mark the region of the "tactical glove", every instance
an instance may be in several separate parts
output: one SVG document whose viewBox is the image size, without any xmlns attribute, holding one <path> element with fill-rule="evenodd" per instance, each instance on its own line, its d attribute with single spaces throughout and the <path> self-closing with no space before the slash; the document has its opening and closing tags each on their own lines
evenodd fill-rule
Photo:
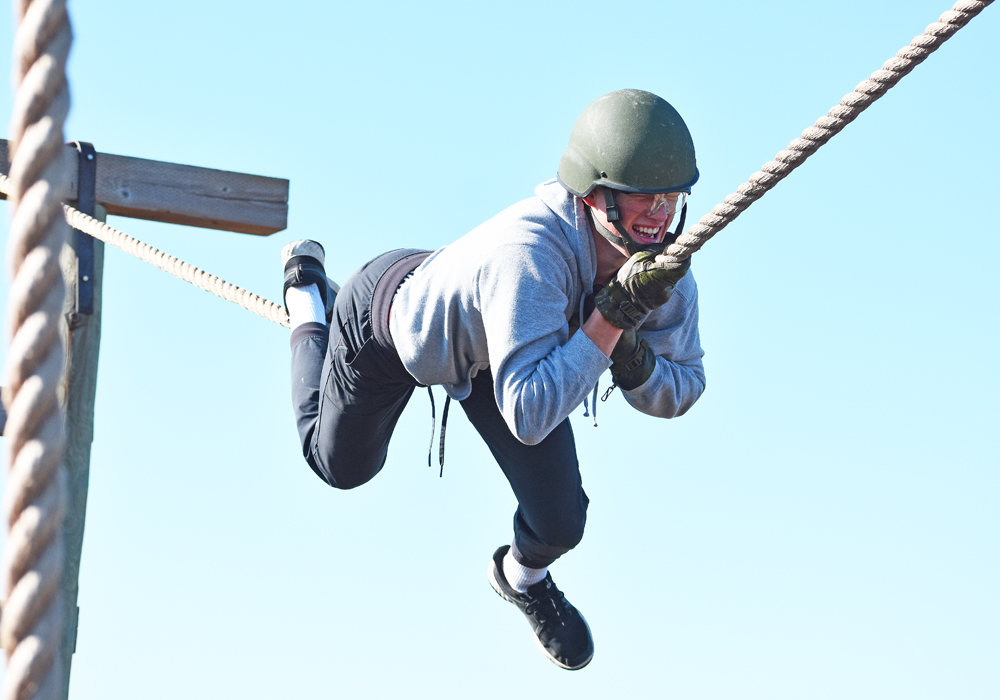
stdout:
<svg viewBox="0 0 1000 700">
<path fill-rule="evenodd" d="M 651 311 L 667 303 L 670 299 L 676 285 L 687 272 L 690 266 L 690 258 L 677 262 L 665 262 L 652 251 L 642 251 L 632 256 L 619 270 L 615 278 L 595 295 L 596 306 L 600 312 L 612 325 L 625 330 L 636 329 Z"/>
<path fill-rule="evenodd" d="M 644 384 L 652 374 L 656 365 L 656 355 L 649 350 L 647 342 L 643 339 L 637 343 L 636 335 L 634 330 L 626 330 L 622 334 L 611 354 L 612 365 L 610 369 L 614 383 L 624 390 L 632 390 Z"/>
</svg>

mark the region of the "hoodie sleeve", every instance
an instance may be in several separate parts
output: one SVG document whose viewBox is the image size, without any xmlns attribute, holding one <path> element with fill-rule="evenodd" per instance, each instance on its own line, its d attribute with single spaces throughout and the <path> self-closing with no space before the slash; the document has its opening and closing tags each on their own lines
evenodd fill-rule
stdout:
<svg viewBox="0 0 1000 700">
<path fill-rule="evenodd" d="M 568 322 L 580 293 L 573 274 L 575 260 L 567 260 L 557 248 L 540 251 L 538 247 L 513 243 L 498 247 L 489 261 L 481 267 L 478 283 L 479 303 L 489 347 L 490 366 L 493 370 L 495 397 L 503 418 L 514 436 L 523 443 L 531 445 L 541 441 L 578 406 L 610 364 L 609 360 L 584 333 L 576 333 L 570 339 Z"/>
<path fill-rule="evenodd" d="M 698 326 L 698 309 L 697 286 L 690 272 L 677 287 L 670 302 L 652 314 L 636 333 L 639 338 L 645 339 L 657 358 L 655 370 L 645 383 L 633 390 L 623 392 L 627 402 L 639 411 L 656 417 L 671 418 L 683 415 L 697 400 L 705 389 L 705 378 Z"/>
</svg>

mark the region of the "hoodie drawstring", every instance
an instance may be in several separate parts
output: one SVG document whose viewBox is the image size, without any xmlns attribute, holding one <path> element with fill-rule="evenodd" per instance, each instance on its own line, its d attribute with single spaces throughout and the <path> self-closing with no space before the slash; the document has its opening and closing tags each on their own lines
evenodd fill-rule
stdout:
<svg viewBox="0 0 1000 700">
<path fill-rule="evenodd" d="M 589 404 L 593 406 L 592 412 L 593 422 L 593 426 L 597 428 L 597 400 L 599 380 L 595 384 Z M 579 322 L 581 329 L 585 320 L 584 316 L 586 308 L 585 305 L 587 295 L 585 292 L 580 299 L 578 314 L 579 316 Z M 590 417 L 591 415 L 586 395 L 583 402 L 584 404 L 584 417 Z"/>
<path fill-rule="evenodd" d="M 447 395 L 442 414 L 441 430 L 439 442 L 439 464 L 440 466 L 439 477 L 443 477 L 443 469 L 445 450 L 445 440 L 447 420 L 451 401 L 451 397 Z M 436 418 L 434 397 L 432 387 L 428 386 L 428 390 L 431 406 L 432 425 L 430 443 L 428 453 L 428 467 L 432 467 L 432 457 L 436 427 Z"/>
</svg>

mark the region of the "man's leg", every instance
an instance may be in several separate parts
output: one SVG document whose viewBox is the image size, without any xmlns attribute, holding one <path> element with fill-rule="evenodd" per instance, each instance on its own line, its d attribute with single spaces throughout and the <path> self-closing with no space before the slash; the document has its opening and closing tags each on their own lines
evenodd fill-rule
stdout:
<svg viewBox="0 0 1000 700">
<path fill-rule="evenodd" d="M 517 606 L 526 617 L 543 652 L 552 661 L 563 668 L 574 670 L 585 667 L 593 657 L 594 647 L 589 627 L 580 612 L 565 599 L 547 571 L 549 564 L 576 545 L 583 536 L 588 500 L 582 488 L 573 436 L 568 420 L 562 423 L 537 445 L 525 445 L 515 438 L 503 420 L 495 401 L 492 376 L 485 370 L 473 380 L 472 394 L 461 403 L 467 415 L 485 441 L 507 477 L 519 504 L 514 517 L 514 546 L 502 546 L 495 552 L 488 571 L 489 582 L 500 596 Z"/>
<path fill-rule="evenodd" d="M 481 371 L 472 382 L 472 394 L 461 403 L 471 422 L 483 438 L 508 480 L 519 504 L 514 516 L 514 532 L 515 556 L 524 567 L 543 569 L 579 543 L 584 531 L 588 499 L 582 487 L 573 434 L 568 420 L 564 421 L 537 445 L 525 445 L 514 437 L 497 407 L 493 389 L 493 378 L 489 371 Z"/>
<path fill-rule="evenodd" d="M 291 384 L 293 408 L 301 443 L 307 458 L 319 414 L 320 398 L 320 389 L 322 382 L 324 363 L 327 353 L 330 332 L 328 325 L 317 322 L 307 322 L 295 328 L 291 336 Z"/>
<path fill-rule="evenodd" d="M 352 275 L 332 300 L 334 286 L 330 287 L 327 308 L 335 322 L 332 328 L 308 315 L 309 305 L 294 285 L 301 280 L 306 288 L 313 283 L 309 277 L 324 276 L 322 248 L 312 241 L 291 243 L 285 248 L 297 253 L 294 259 L 284 253 L 287 304 L 293 324 L 291 373 L 293 406 L 304 455 L 311 468 L 329 485 L 343 489 L 353 488 L 369 481 L 384 465 L 392 432 L 416 382 L 407 382 L 395 366 L 385 362 L 385 349 L 372 342 L 370 317 L 374 296 L 385 267 L 395 258 L 383 263 L 382 256 Z M 323 304 L 317 294 L 312 317 L 323 313 Z"/>
<path fill-rule="evenodd" d="M 350 489 L 366 483 L 380 471 L 387 458 L 388 446 L 394 428 L 413 390 L 414 386 L 366 377 L 353 370 L 345 360 L 346 350 L 337 331 L 323 328 L 323 333 L 329 334 L 331 345 L 314 329 L 297 330 L 292 339 L 292 385 L 293 403 L 304 456 L 308 464 L 322 479 L 335 488 Z"/>
</svg>

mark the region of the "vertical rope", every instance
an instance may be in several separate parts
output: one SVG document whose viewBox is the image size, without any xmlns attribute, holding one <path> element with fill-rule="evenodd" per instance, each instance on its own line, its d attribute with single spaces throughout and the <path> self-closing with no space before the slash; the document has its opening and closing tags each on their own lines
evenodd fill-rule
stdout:
<svg viewBox="0 0 1000 700">
<path fill-rule="evenodd" d="M 928 26 L 923 34 L 916 37 L 850 93 L 792 142 L 728 196 L 665 250 L 663 256 L 674 262 L 686 259 L 802 163 L 906 75 L 990 4 L 994 0 L 959 0 L 950 11 L 943 13 L 938 21 Z"/>
<path fill-rule="evenodd" d="M 62 614 L 57 596 L 63 557 L 61 525 L 65 508 L 66 475 L 62 463 L 64 439 L 63 417 L 57 392 L 64 368 L 64 351 L 59 329 L 64 289 L 58 258 L 68 232 L 61 205 L 68 191 L 68 177 L 62 162 L 63 126 L 70 105 L 65 67 L 72 37 L 64 0 L 13 0 L 18 26 L 14 41 L 13 76 L 16 92 L 10 130 L 12 192 L 10 198 L 13 212 L 7 249 L 8 276 L 11 281 L 7 314 L 9 345 L 5 374 L 12 392 L 5 431 L 9 470 L 3 501 L 9 529 L 1 571 L 6 600 L 0 620 L 0 644 L 9 657 L 2 687 L 2 700 L 56 698 L 62 685 L 62 665 L 58 652 L 62 630 Z"/>
</svg>

